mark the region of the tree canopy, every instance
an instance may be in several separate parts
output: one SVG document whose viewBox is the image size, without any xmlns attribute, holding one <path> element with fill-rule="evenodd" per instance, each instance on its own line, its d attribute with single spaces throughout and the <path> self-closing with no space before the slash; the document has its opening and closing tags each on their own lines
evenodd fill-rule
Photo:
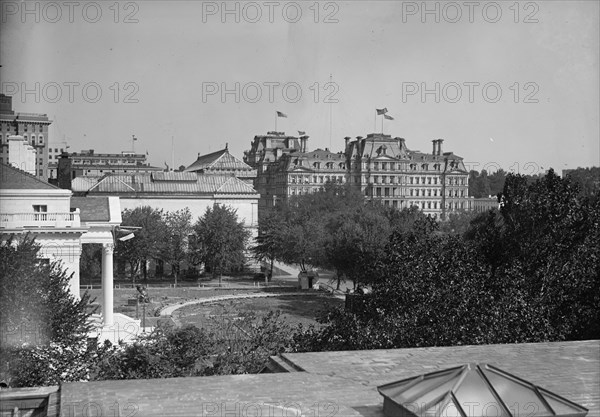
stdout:
<svg viewBox="0 0 600 417">
<path fill-rule="evenodd" d="M 41 247 L 30 235 L 12 236 L 0 245 L 0 321 L 2 328 L 1 347 L 26 343 L 33 345 L 46 344 L 51 342 L 70 343 L 77 343 L 85 339 L 90 329 L 88 319 L 92 313 L 88 308 L 90 301 L 89 295 L 85 294 L 78 300 L 70 292 L 69 285 L 71 276 L 66 274 L 59 262 L 45 260 L 37 257 Z"/>
<path fill-rule="evenodd" d="M 207 207 L 205 214 L 193 225 L 194 235 L 193 248 L 194 256 L 204 262 L 215 277 L 218 271 L 220 281 L 223 272 L 236 268 L 242 268 L 245 262 L 245 252 L 250 233 L 245 227 L 243 222 L 239 221 L 235 209 L 224 205 L 214 204 L 213 207 Z"/>
<path fill-rule="evenodd" d="M 378 278 L 371 281 L 373 292 L 353 309 L 332 312 L 324 318 L 324 327 L 305 334 L 306 350 L 334 350 L 495 343 L 536 342 L 600 338 L 600 197 L 583 195 L 577 183 L 568 178 L 562 179 L 551 170 L 543 177 L 536 180 L 520 175 L 508 174 L 500 196 L 501 207 L 475 217 L 470 223 L 465 233 L 438 233 L 421 220 L 415 222 L 412 229 L 393 228 L 389 242 L 383 250 L 382 261 L 369 264 Z"/>
<path fill-rule="evenodd" d="M 164 250 L 165 240 L 165 236 L 169 235 L 164 219 L 164 212 L 146 205 L 132 210 L 126 209 L 122 212 L 123 226 L 132 226 L 141 228 L 135 232 L 135 238 L 125 241 L 117 241 L 116 252 L 117 258 L 124 260 L 130 264 L 132 277 L 135 277 L 141 264 L 143 278 L 147 280 L 146 262 L 151 259 L 159 259 L 161 254 Z"/>
<path fill-rule="evenodd" d="M 188 259 L 189 241 L 189 237 L 193 231 L 191 222 L 192 216 L 188 207 L 172 212 L 165 212 L 164 217 L 165 229 L 166 233 L 163 237 L 163 242 L 159 256 L 161 260 L 170 264 L 172 268 L 176 286 L 179 276 L 181 263 Z"/>
</svg>

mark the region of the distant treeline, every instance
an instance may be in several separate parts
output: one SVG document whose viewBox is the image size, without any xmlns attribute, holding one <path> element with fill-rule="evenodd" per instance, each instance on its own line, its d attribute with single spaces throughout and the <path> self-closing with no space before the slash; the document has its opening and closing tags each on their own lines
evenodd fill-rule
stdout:
<svg viewBox="0 0 600 417">
<path fill-rule="evenodd" d="M 494 196 L 502 192 L 508 172 L 501 169 L 491 174 L 484 170 L 480 172 L 471 169 L 469 175 L 469 195 L 478 198 Z M 579 168 L 567 171 L 567 175 L 580 186 L 580 192 L 582 196 L 589 196 L 596 195 L 600 189 L 600 167 L 593 167 L 591 168 Z M 544 176 L 541 173 L 537 175 L 526 175 L 527 182 L 531 183 Z"/>
</svg>

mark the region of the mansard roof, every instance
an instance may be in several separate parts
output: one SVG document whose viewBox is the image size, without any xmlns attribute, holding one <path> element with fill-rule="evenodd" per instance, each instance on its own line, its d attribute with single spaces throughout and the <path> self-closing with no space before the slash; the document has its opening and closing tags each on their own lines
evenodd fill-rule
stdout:
<svg viewBox="0 0 600 417">
<path fill-rule="evenodd" d="M 317 169 L 321 171 L 326 168 L 326 163 L 334 163 L 334 169 L 345 169 L 346 158 L 345 154 L 340 152 L 336 153 L 332 152 L 327 149 L 324 150 L 320 148 L 312 151 L 302 152 L 295 152 L 282 155 L 277 164 L 271 169 L 278 171 L 290 172 L 294 171 L 315 172 L 314 165 L 317 162 L 321 164 L 320 168 Z M 340 168 L 338 164 L 344 164 L 344 168 Z"/>
<path fill-rule="evenodd" d="M 366 138 L 360 137 L 349 143 L 349 149 L 351 156 L 365 158 L 382 158 L 390 158 L 413 161 L 417 163 L 421 162 L 434 163 L 438 161 L 451 160 L 462 161 L 463 158 L 451 152 L 447 152 L 437 155 L 416 150 L 411 150 L 406 146 L 405 139 L 379 133 L 369 134 Z"/>
</svg>

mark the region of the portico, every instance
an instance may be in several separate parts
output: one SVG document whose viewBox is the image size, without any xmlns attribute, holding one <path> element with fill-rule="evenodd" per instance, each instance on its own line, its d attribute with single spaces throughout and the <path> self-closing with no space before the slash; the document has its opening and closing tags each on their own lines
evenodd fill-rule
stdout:
<svg viewBox="0 0 600 417">
<path fill-rule="evenodd" d="M 30 234 L 40 246 L 38 256 L 51 262 L 57 261 L 70 277 L 69 288 L 74 297 L 80 298 L 80 260 L 82 244 L 102 244 L 102 284 L 101 315 L 92 315 L 95 329 L 89 337 L 97 337 L 100 343 L 107 339 L 114 343 L 133 340 L 140 330 L 139 321 L 121 314 L 114 314 L 113 297 L 113 256 L 116 232 L 121 225 L 121 209 L 119 197 L 72 197 L 71 190 L 61 189 L 15 167 L 0 163 L 0 239 L 7 240 L 13 235 L 21 235 Z"/>
<path fill-rule="evenodd" d="M 103 326 L 112 326 L 114 323 L 113 303 L 114 297 L 114 291 L 113 260 L 115 240 L 115 230 L 119 227 L 122 220 L 119 199 L 118 197 L 71 197 L 71 208 L 78 208 L 81 212 L 81 224 L 89 230 L 81 237 L 81 244 L 102 244 L 102 298 L 101 302 L 102 310 L 102 322 Z"/>
</svg>

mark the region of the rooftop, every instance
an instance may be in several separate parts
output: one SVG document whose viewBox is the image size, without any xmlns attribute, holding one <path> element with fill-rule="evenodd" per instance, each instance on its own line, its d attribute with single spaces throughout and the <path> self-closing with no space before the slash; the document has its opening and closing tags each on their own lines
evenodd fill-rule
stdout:
<svg viewBox="0 0 600 417">
<path fill-rule="evenodd" d="M 76 208 L 80 208 L 80 219 L 84 222 L 89 222 L 110 221 L 110 211 L 108 197 L 72 197 L 70 206 L 72 209 Z"/>
<path fill-rule="evenodd" d="M 75 192 L 85 192 L 89 194 L 118 194 L 122 196 L 129 194 L 179 195 L 224 194 L 242 194 L 253 195 L 257 193 L 250 185 L 231 175 L 199 175 L 188 172 L 156 172 L 152 173 L 108 174 L 95 180 L 93 184 L 87 180 L 73 181 L 71 189 Z"/>
<path fill-rule="evenodd" d="M 253 171 L 253 168 L 229 153 L 227 146 L 225 149 L 205 155 L 198 155 L 198 159 L 184 170 L 187 172 L 192 172 L 209 170 L 220 171 L 228 171 L 232 170 L 243 171 Z"/>
<path fill-rule="evenodd" d="M 57 190 L 59 188 L 45 181 L 40 179 L 33 175 L 19 169 L 11 165 L 0 163 L 0 190 L 11 189 L 13 190 L 18 189 L 38 189 Z"/>
<path fill-rule="evenodd" d="M 265 374 L 125 381 L 110 381 L 63 384 L 59 390 L 61 416 L 89 416 L 89 405 L 94 404 L 96 415 L 112 415 L 116 402 L 121 407 L 123 414 L 134 411 L 142 416 L 266 416 L 270 417 L 297 416 L 350 416 L 383 417 L 383 398 L 376 389 L 380 385 L 473 362 L 487 362 L 589 409 L 588 417 L 600 417 L 600 340 L 569 342 L 467 346 L 360 351 L 325 352 L 284 354 L 280 359 L 299 368 L 300 372 Z"/>
</svg>

